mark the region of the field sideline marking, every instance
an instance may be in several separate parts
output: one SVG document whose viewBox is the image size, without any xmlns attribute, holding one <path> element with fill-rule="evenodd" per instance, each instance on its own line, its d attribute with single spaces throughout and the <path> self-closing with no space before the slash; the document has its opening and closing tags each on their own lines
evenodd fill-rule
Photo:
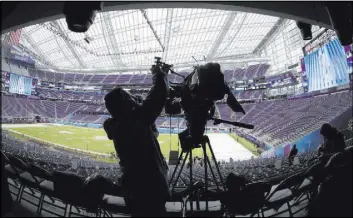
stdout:
<svg viewBox="0 0 353 218">
<path fill-rule="evenodd" d="M 96 152 L 92 151 L 89 152 L 84 150 L 70 147 L 64 145 L 58 144 L 51 142 L 46 141 L 35 137 L 34 136 L 30 136 L 26 134 L 18 132 L 12 129 L 8 129 L 8 130 L 16 133 L 20 135 L 25 136 L 29 138 L 31 138 L 39 141 L 42 142 L 48 143 L 48 144 L 60 147 L 66 148 L 70 150 L 80 151 L 81 152 L 89 154 L 95 154 L 104 156 L 109 157 L 110 157 L 110 155 L 103 153 Z"/>
</svg>

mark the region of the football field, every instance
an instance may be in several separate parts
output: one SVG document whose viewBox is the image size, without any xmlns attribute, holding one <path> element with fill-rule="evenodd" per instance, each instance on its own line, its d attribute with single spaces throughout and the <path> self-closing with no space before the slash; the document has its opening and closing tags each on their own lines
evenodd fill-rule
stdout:
<svg viewBox="0 0 353 218">
<path fill-rule="evenodd" d="M 113 141 L 109 140 L 105 132 L 102 128 L 99 129 L 61 125 L 49 124 L 27 124 L 23 125 L 9 125 L 4 128 L 10 129 L 14 134 L 36 139 L 54 145 L 77 149 L 88 152 L 95 152 L 103 154 L 110 154 L 111 152 L 115 152 Z M 233 159 L 247 159 L 252 156 L 251 152 L 244 148 L 244 146 L 239 143 L 227 134 L 219 133 L 210 133 L 209 136 L 215 155 L 218 160 L 229 160 L 229 157 L 233 157 Z M 178 137 L 175 133 L 171 135 L 167 134 L 160 134 L 158 138 L 163 155 L 164 155 L 168 161 L 170 150 L 177 151 L 179 147 L 178 142 Z M 202 157 L 203 153 L 201 148 L 193 149 L 193 156 L 197 156 Z M 209 156 L 211 151 L 207 150 Z M 238 152 L 240 148 L 242 152 Z"/>
<path fill-rule="evenodd" d="M 11 125 L 6 128 L 10 130 L 17 134 L 22 134 L 24 136 L 40 140 L 55 145 L 61 145 L 67 147 L 79 149 L 85 151 L 89 151 L 107 154 L 110 154 L 111 152 L 115 152 L 113 141 L 108 139 L 105 132 L 101 127 L 100 129 L 80 127 L 59 125 L 42 124 L 40 125 Z M 158 138 L 161 148 L 163 154 L 168 160 L 170 150 L 178 150 L 178 138 L 176 134 L 168 135 L 170 134 L 160 134 Z M 200 149 L 193 149 L 193 155 L 202 156 L 202 150 Z"/>
</svg>

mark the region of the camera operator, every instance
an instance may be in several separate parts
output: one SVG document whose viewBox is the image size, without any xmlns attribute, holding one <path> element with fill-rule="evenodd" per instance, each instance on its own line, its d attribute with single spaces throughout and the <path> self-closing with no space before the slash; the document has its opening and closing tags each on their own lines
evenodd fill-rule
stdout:
<svg viewBox="0 0 353 218">
<path fill-rule="evenodd" d="M 158 132 L 154 124 L 155 121 L 162 111 L 168 94 L 168 83 L 166 73 L 158 66 L 152 66 L 153 82 L 152 87 L 145 99 L 132 95 L 128 92 L 120 88 L 115 88 L 105 96 L 105 101 L 106 107 L 112 117 L 106 120 L 103 125 L 109 139 L 114 141 L 116 152 L 120 160 L 120 164 L 123 172 L 122 180 L 122 186 L 126 193 L 125 200 L 128 207 L 131 211 L 132 216 L 164 216 L 166 213 L 165 204 L 170 196 L 166 174 L 167 176 L 168 167 L 162 154 L 157 140 Z"/>
</svg>

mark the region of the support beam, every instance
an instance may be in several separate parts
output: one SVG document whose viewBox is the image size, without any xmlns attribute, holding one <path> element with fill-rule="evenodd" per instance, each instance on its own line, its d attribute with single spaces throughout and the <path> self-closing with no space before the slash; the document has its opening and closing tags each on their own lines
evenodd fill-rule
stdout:
<svg viewBox="0 0 353 218">
<path fill-rule="evenodd" d="M 306 1 L 299 2 L 279 1 L 267 2 L 263 1 L 254 3 L 250 1 L 216 1 L 212 2 L 184 1 L 182 4 L 184 8 L 194 8 L 213 9 L 239 11 L 262 14 L 305 22 L 331 29 L 333 29 L 326 9 L 322 2 L 304 2 Z M 15 10 L 10 13 L 2 12 L 2 25 L 1 32 L 3 33 L 39 23 L 57 19 L 65 18 L 62 12 L 63 6 L 65 2 L 61 1 L 45 2 L 24 1 L 20 2 L 17 2 Z M 181 2 L 173 1 L 155 2 L 157 1 L 144 2 L 138 1 L 134 2 L 118 1 L 104 1 L 104 12 L 109 11 L 154 8 L 181 8 Z M 3 1 L 1 5 L 4 11 L 9 10 L 7 5 L 12 2 Z"/>
<path fill-rule="evenodd" d="M 281 29 L 281 26 L 286 23 L 286 19 L 280 18 L 271 29 L 264 38 L 252 52 L 253 54 L 261 52 L 261 50 L 265 48 L 277 34 Z"/>
<path fill-rule="evenodd" d="M 144 9 L 140 9 L 141 12 L 143 16 L 148 24 L 156 39 L 161 47 L 164 53 L 165 49 L 165 45 L 164 47 L 162 43 L 161 40 L 157 34 L 157 33 L 154 29 L 151 22 L 150 21 L 145 10 Z"/>
<path fill-rule="evenodd" d="M 220 57 L 214 58 L 214 61 L 225 60 L 235 60 L 244 59 L 248 59 L 255 58 L 253 59 L 260 58 L 260 56 L 259 55 L 249 54 L 239 54 L 237 55 L 224 56 Z"/>
<path fill-rule="evenodd" d="M 130 66 L 117 68 L 115 69 L 101 69 L 87 70 L 77 69 L 65 68 L 61 68 L 62 71 L 78 72 L 93 73 L 109 73 L 122 72 L 143 71 L 149 71 L 151 65 L 147 64 L 149 65 Z M 266 63 L 271 59 L 262 57 L 255 58 L 257 57 L 254 57 L 250 58 L 246 58 L 235 60 L 217 60 L 218 63 L 222 65 L 223 64 L 246 64 L 250 62 L 259 62 Z M 173 69 L 183 68 L 187 67 L 192 69 L 196 62 L 192 61 L 190 62 L 186 62 L 174 65 Z M 203 64 L 206 62 L 202 62 L 199 64 Z"/>
<path fill-rule="evenodd" d="M 235 27 L 237 30 L 230 41 L 229 41 L 228 45 L 224 47 L 222 51 L 220 52 L 218 56 L 221 57 L 221 56 L 224 52 L 232 43 L 237 36 L 239 32 L 242 28 L 242 26 L 243 26 L 246 19 L 248 15 L 249 14 L 245 14 L 239 24 L 239 25 Z"/>
<path fill-rule="evenodd" d="M 101 15 L 103 18 L 103 22 L 101 22 L 101 27 L 104 37 L 105 42 L 107 46 L 107 50 L 108 49 L 111 51 L 108 53 L 117 54 L 110 57 L 115 66 L 118 67 L 124 67 L 126 66 L 121 59 L 119 48 L 118 44 L 115 37 L 114 30 L 111 20 L 110 13 L 101 13 Z"/>
<path fill-rule="evenodd" d="M 172 23 L 173 13 L 173 9 L 167 9 L 166 27 L 165 28 L 165 36 L 164 41 L 165 49 L 163 53 L 163 57 L 162 57 L 164 62 L 168 62 L 167 58 L 168 58 L 169 43 L 170 41 L 171 35 Z"/>
<path fill-rule="evenodd" d="M 81 68 L 86 68 L 85 64 L 83 62 L 72 46 L 68 41 L 64 40 L 65 43 L 75 58 L 79 64 Z M 57 21 L 56 19 L 55 21 L 51 21 L 52 25 L 56 27 L 60 33 L 66 36 L 66 35 L 62 29 L 61 28 L 58 22 Z M 55 37 L 57 37 L 56 35 Z"/>
<path fill-rule="evenodd" d="M 48 60 L 46 59 L 44 54 L 39 47 L 36 46 L 32 38 L 24 32 L 22 35 L 22 36 L 34 50 L 34 52 L 31 51 L 31 49 L 24 47 L 26 46 L 19 45 L 24 51 L 28 53 L 33 57 L 44 64 L 45 65 L 51 68 L 55 69 L 58 67 L 56 66 Z"/>
<path fill-rule="evenodd" d="M 209 53 L 206 58 L 207 61 L 212 61 L 212 60 L 217 52 L 217 51 L 219 47 L 226 35 L 229 29 L 237 14 L 237 12 L 229 12 L 228 16 L 224 25 L 216 40 L 212 46 L 212 47 Z"/>
</svg>

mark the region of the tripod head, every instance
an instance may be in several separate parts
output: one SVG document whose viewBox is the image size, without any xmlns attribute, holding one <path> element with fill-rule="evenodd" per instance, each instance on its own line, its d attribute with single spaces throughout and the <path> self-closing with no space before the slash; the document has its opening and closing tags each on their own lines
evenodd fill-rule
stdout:
<svg viewBox="0 0 353 218">
<path fill-rule="evenodd" d="M 188 128 L 178 134 L 182 150 L 185 151 L 196 148 L 200 148 L 201 146 L 199 145 L 209 142 L 209 138 L 205 135 L 199 136 L 194 136 L 190 134 L 189 128 Z M 253 129 L 254 125 L 249 124 L 245 123 L 229 121 L 216 118 L 212 117 L 208 118 L 214 121 L 214 125 L 219 125 L 217 124 L 224 123 L 229 124 L 234 126 L 249 129 Z"/>
<path fill-rule="evenodd" d="M 202 144 L 209 142 L 208 136 L 204 135 L 200 137 L 192 137 L 189 133 L 188 129 L 186 129 L 178 134 L 180 142 L 181 147 L 184 152 L 191 150 L 195 148 L 200 148 Z"/>
</svg>

